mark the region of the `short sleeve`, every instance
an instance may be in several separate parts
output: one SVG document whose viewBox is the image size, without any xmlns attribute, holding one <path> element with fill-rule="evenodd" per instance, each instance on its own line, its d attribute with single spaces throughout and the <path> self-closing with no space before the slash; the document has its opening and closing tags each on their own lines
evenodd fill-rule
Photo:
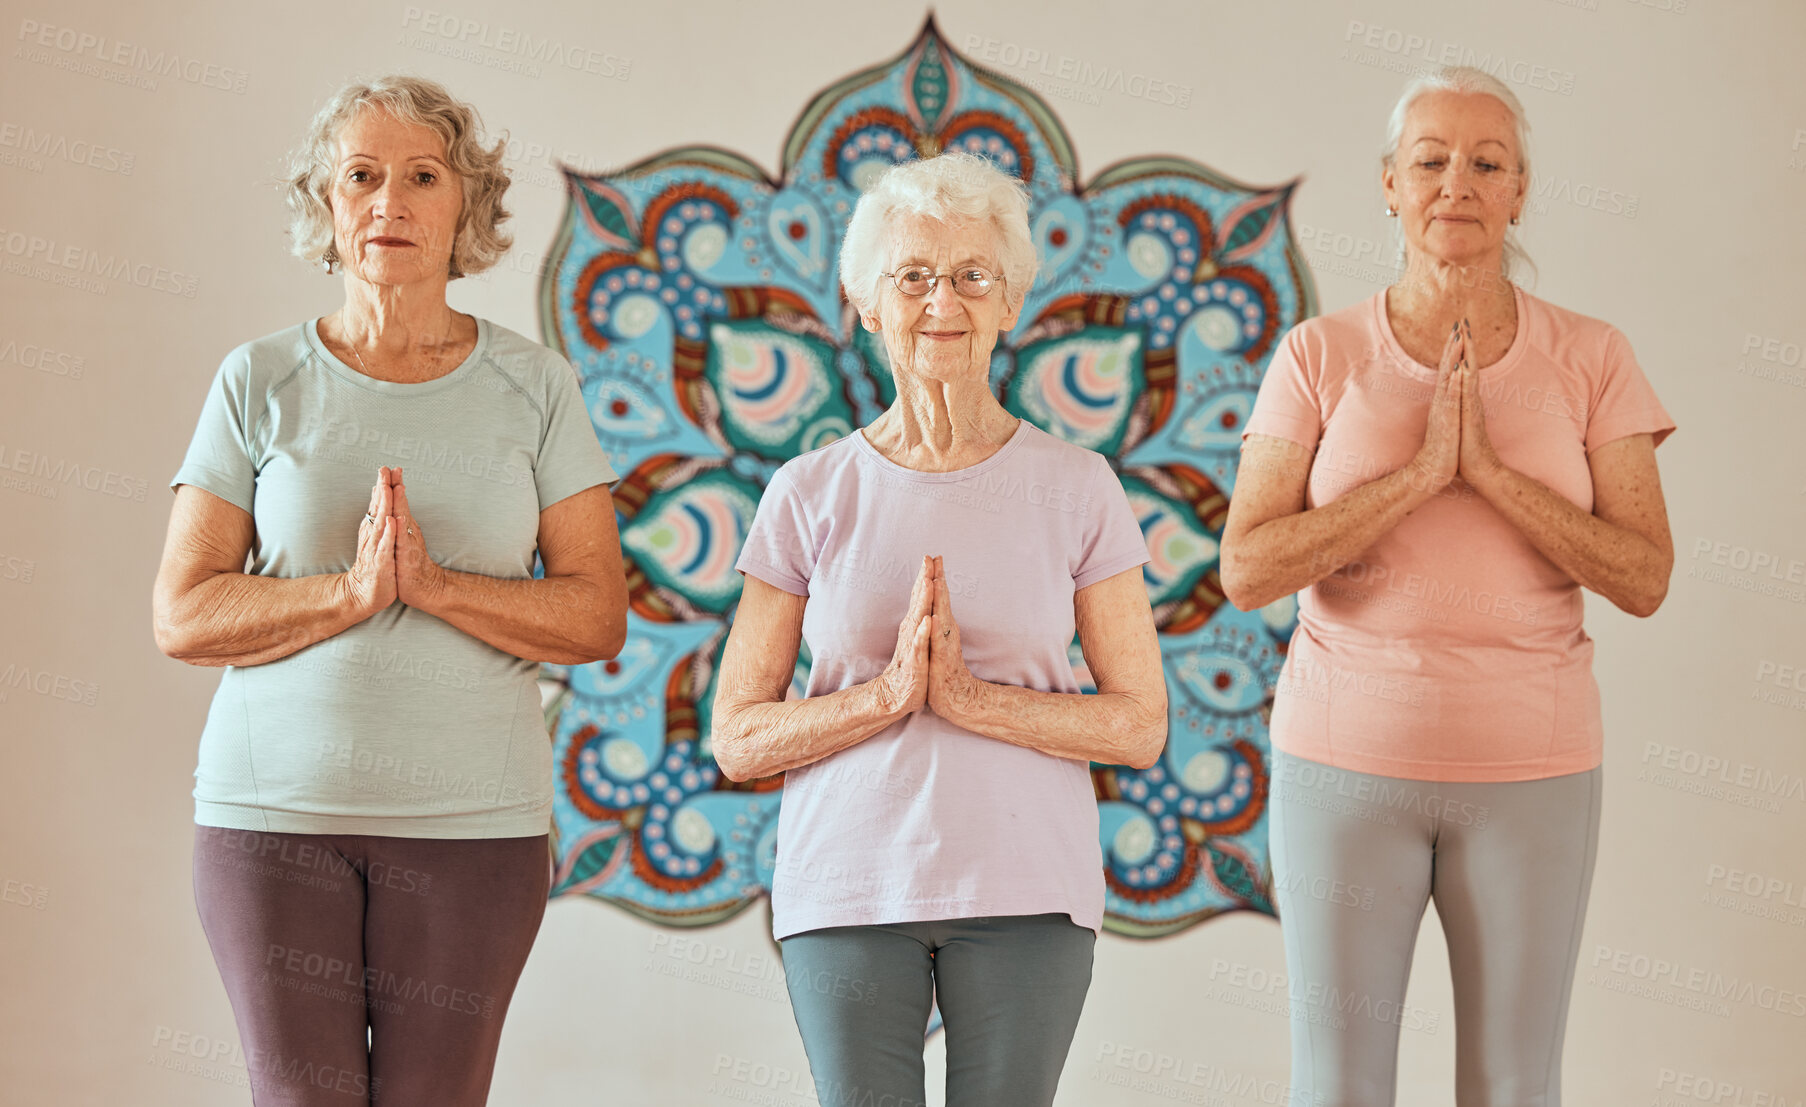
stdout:
<svg viewBox="0 0 1806 1107">
<path fill-rule="evenodd" d="M 1271 358 L 1261 383 L 1253 410 L 1242 430 L 1242 441 L 1251 433 L 1287 439 L 1313 450 L 1319 442 L 1322 425 L 1322 409 L 1320 399 L 1311 379 L 1299 327 L 1293 327 L 1286 335 Z"/>
<path fill-rule="evenodd" d="M 1653 445 L 1660 445 L 1676 427 L 1638 364 L 1624 335 L 1614 327 L 1607 326 L 1601 368 L 1588 408 L 1585 449 L 1589 453 L 1607 442 L 1635 434 L 1648 433 L 1653 434 Z"/>
<path fill-rule="evenodd" d="M 1072 572 L 1075 591 L 1151 561 L 1145 539 L 1119 479 L 1101 454 L 1093 454 L 1094 466 L 1090 493 L 1085 502 L 1081 544 Z"/>
<path fill-rule="evenodd" d="M 598 440 L 587 410 L 575 371 L 564 358 L 549 350 L 546 418 L 534 471 L 540 510 L 591 487 L 612 482 L 618 478 Z"/>
<path fill-rule="evenodd" d="M 221 364 L 203 404 L 202 411 L 183 462 L 169 485 L 173 489 L 185 483 L 202 489 L 249 513 L 253 512 L 258 460 L 253 438 L 262 409 L 262 396 L 252 397 L 250 354 L 242 347 L 229 354 Z"/>
<path fill-rule="evenodd" d="M 760 500 L 736 564 L 737 570 L 795 595 L 808 596 L 817 551 L 800 491 L 786 472 L 780 468 L 773 476 Z"/>
</svg>

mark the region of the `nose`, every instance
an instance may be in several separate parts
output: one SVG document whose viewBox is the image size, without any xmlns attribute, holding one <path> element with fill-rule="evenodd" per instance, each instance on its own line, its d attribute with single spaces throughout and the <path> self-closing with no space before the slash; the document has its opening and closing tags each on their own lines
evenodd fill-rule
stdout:
<svg viewBox="0 0 1806 1107">
<path fill-rule="evenodd" d="M 404 180 L 399 174 L 389 174 L 374 194 L 372 212 L 375 217 L 385 219 L 403 218 L 406 214 Z"/>
<path fill-rule="evenodd" d="M 1465 162 L 1458 162 L 1452 159 L 1449 166 L 1444 172 L 1442 190 L 1445 196 L 1452 198 L 1471 196 L 1475 191 L 1477 175 L 1474 169 Z"/>
<path fill-rule="evenodd" d="M 954 289 L 954 280 L 950 272 L 938 279 L 930 293 L 926 298 L 927 304 L 936 316 L 947 317 L 955 315 L 963 310 L 960 300 Z"/>
</svg>

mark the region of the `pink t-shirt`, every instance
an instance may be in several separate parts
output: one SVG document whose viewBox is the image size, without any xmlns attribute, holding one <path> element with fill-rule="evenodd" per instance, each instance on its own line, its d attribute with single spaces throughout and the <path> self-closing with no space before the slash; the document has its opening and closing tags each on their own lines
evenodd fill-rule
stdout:
<svg viewBox="0 0 1806 1107">
<path fill-rule="evenodd" d="M 1582 627 L 1582 590 L 1459 476 L 1356 559 L 1299 594 L 1299 620 L 1277 688 L 1271 724 L 1272 744 L 1287 753 L 1355 771 L 1437 781 L 1509 781 L 1545 778 L 1589 770 L 1601 764 L 1603 747 L 1599 692 L 1592 673 L 1593 642 Z M 1407 357 L 1390 329 L 1383 292 L 1340 311 L 1306 321 L 1289 332 L 1274 355 L 1244 432 L 1285 438 L 1315 449 L 1305 505 L 1312 509 L 1404 466 L 1422 446 L 1436 371 Z M 1502 461 L 1589 512 L 1594 508 L 1588 454 L 1607 441 L 1648 432 L 1658 444 L 1675 428 L 1617 329 L 1517 290 L 1517 335 L 1503 359 L 1478 371 L 1490 440 Z"/>
<path fill-rule="evenodd" d="M 736 568 L 786 591 L 808 597 L 802 632 L 812 658 L 806 696 L 823 695 L 874 679 L 890 662 L 922 555 L 941 555 L 968 668 L 981 680 L 1050 692 L 1081 694 L 1067 649 L 1074 638 L 1074 592 L 1150 560 L 1122 485 L 1101 455 L 1057 439 L 1024 420 L 1001 449 L 977 465 L 944 474 L 913 471 L 885 459 L 859 432 L 792 460 L 777 470 L 762 498 Z M 1098 814 L 1088 765 L 966 731 L 925 707 L 855 745 L 787 773 L 780 811 L 772 896 L 774 938 L 824 927 L 1061 912 L 1094 931 L 1101 927 L 1104 897 Z"/>
</svg>

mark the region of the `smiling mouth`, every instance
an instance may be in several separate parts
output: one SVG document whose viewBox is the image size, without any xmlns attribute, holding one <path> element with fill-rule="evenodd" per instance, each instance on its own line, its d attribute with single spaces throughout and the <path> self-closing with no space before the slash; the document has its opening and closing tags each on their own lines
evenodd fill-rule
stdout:
<svg viewBox="0 0 1806 1107">
<path fill-rule="evenodd" d="M 943 340 L 952 339 L 963 337 L 966 332 L 960 331 L 918 331 L 917 333 L 924 338 L 939 339 Z"/>
</svg>

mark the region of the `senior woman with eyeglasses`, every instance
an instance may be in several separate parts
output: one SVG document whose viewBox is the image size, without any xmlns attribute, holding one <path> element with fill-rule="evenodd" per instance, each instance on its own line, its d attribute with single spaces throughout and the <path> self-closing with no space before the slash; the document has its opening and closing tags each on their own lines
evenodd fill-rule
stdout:
<svg viewBox="0 0 1806 1107">
<path fill-rule="evenodd" d="M 1005 411 L 988 384 L 997 334 L 1014 326 L 1037 268 L 1023 187 L 983 158 L 956 152 L 893 167 L 859 199 L 841 250 L 841 281 L 865 328 L 881 335 L 896 384 L 896 401 L 866 428 L 782 465 L 765 491 L 738 563 L 745 586 L 724 656 L 713 718 L 715 759 L 731 779 L 785 775 L 771 905 L 794 1010 L 821 1103 L 925 1104 L 924 1028 L 937 998 L 945 1025 L 949 1107 L 1050 1104 L 1087 992 L 1105 893 L 1090 761 L 1149 767 L 1165 744 L 1166 700 L 1156 635 L 1140 570 L 1149 555 L 1120 483 L 1102 455 L 1063 442 Z M 1075 627 L 1098 694 L 1082 695 L 1067 654 Z M 813 656 L 805 698 L 786 700 L 801 640 Z"/>
<path fill-rule="evenodd" d="M 1248 611 L 1300 591 L 1298 624 L 1280 680 L 1270 726 L 1275 758 L 1270 828 L 1275 888 L 1292 990 L 1292 1104 L 1385 1106 L 1394 1102 L 1398 1027 L 1422 1022 L 1403 1002 L 1424 906 L 1433 898 L 1449 945 L 1456 1023 L 1456 1103 L 1558 1107 L 1564 1025 L 1596 850 L 1603 741 L 1592 642 L 1582 626 L 1583 587 L 1644 618 L 1663 602 L 1674 556 L 1653 448 L 1675 428 L 1617 329 L 1529 295 L 1508 278 L 1530 173 L 1522 108 L 1505 85 L 1477 69 L 1455 68 L 1411 82 L 1395 106 L 1382 159 L 1382 188 L 1403 233 L 1406 264 L 1397 284 L 1351 307 L 1298 325 L 1275 354 L 1244 432 L 1243 459 L 1222 542 L 1222 581 L 1232 603 Z M 1311 894 L 1340 882 L 1352 896 Z"/>
<path fill-rule="evenodd" d="M 594 435 L 571 365 L 538 343 L 446 304 L 447 281 L 492 265 L 505 249 L 501 145 L 484 146 L 475 112 L 431 81 L 391 78 L 345 87 L 317 115 L 289 187 L 296 254 L 342 272 L 345 300 L 339 311 L 237 347 L 218 370 L 181 470 L 154 602 L 156 642 L 172 658 L 225 669 L 200 741 L 193 876 L 197 908 L 234 1011 L 257 1104 L 483 1104 L 506 1010 L 547 903 L 552 763 L 537 687 L 538 661 L 577 665 L 616 654 L 624 640 L 626 592 L 608 483 L 614 475 Z"/>
</svg>

